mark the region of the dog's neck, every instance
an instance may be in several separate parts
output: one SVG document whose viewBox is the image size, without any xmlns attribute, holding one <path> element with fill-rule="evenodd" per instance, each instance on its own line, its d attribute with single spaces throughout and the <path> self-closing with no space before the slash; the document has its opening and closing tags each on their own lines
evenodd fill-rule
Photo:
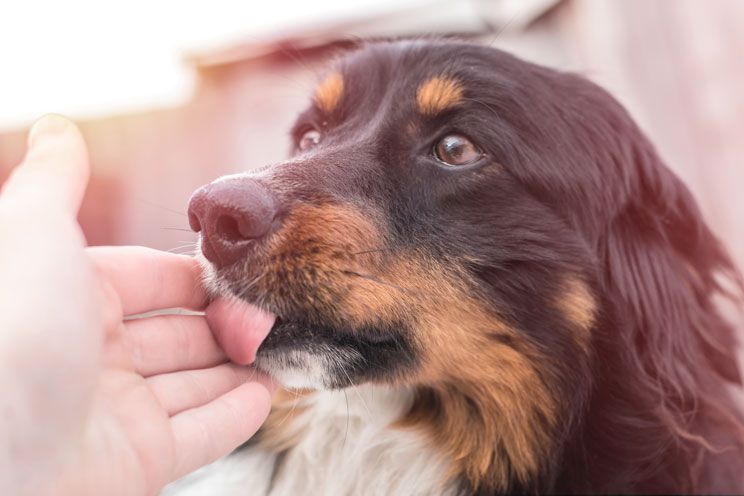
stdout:
<svg viewBox="0 0 744 496">
<path fill-rule="evenodd" d="M 395 425 L 409 410 L 414 400 L 414 391 L 410 389 L 364 385 L 336 391 L 315 391 L 304 393 L 285 391 L 278 393 L 272 414 L 259 435 L 259 440 L 171 485 L 162 492 L 162 496 L 236 496 L 246 494 L 281 496 L 308 494 L 348 495 L 352 494 L 379 495 L 399 494 L 423 496 L 433 494 L 452 496 L 460 492 L 444 454 L 435 448 L 422 432 Z"/>
<path fill-rule="evenodd" d="M 285 395 L 286 400 L 278 404 L 267 427 L 266 439 L 271 448 L 280 450 L 271 483 L 271 494 L 445 494 L 454 493 L 456 488 L 446 481 L 449 470 L 443 455 L 433 448 L 423 435 L 409 429 L 396 428 L 395 424 L 410 409 L 414 395 L 411 389 L 364 385 L 337 391 L 317 391 L 295 398 L 291 392 Z"/>
<path fill-rule="evenodd" d="M 281 496 L 304 494 L 348 495 L 352 494 L 379 495 L 399 494 L 423 496 L 433 494 L 452 496 L 460 492 L 444 454 L 435 448 L 423 433 L 407 428 L 396 427 L 396 423 L 408 412 L 414 400 L 414 392 L 410 389 L 365 385 L 337 391 L 314 391 L 307 393 L 284 391 L 278 393 L 272 414 L 259 435 L 259 440 L 165 488 L 160 496 L 237 496 L 247 494 Z"/>
</svg>

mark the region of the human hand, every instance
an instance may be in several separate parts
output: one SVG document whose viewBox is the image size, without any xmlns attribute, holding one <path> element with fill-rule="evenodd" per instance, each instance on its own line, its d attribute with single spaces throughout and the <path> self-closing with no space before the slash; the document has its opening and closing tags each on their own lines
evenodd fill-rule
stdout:
<svg viewBox="0 0 744 496">
<path fill-rule="evenodd" d="M 271 382 L 251 368 L 229 364 L 201 315 L 163 315 L 125 321 L 125 316 L 172 307 L 203 309 L 207 302 L 199 282 L 200 270 L 192 258 L 133 247 L 88 249 L 75 218 L 88 178 L 87 152 L 81 136 L 72 123 L 53 115 L 39 121 L 30 132 L 28 155 L 4 185 L 0 198 L 0 341 L 0 438 L 0 494 L 140 495 L 157 493 L 163 485 L 225 454 L 252 435 L 265 418 L 270 406 Z M 274 318 L 253 308 L 253 324 L 269 328 Z"/>
</svg>

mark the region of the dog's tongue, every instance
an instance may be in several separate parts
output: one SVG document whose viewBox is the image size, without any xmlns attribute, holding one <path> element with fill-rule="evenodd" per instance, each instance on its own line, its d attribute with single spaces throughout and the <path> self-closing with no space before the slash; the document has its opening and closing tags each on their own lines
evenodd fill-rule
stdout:
<svg viewBox="0 0 744 496">
<path fill-rule="evenodd" d="M 235 299 L 219 298 L 211 303 L 206 310 L 206 318 L 219 344 L 223 349 L 232 362 L 244 365 L 252 363 L 255 359 L 257 350 L 270 331 L 276 319 L 275 315 L 264 311 L 248 303 Z"/>
</svg>

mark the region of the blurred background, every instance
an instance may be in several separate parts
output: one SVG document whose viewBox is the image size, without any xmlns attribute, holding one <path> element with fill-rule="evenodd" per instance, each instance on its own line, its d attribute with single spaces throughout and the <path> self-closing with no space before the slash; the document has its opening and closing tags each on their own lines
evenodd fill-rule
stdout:
<svg viewBox="0 0 744 496">
<path fill-rule="evenodd" d="M 298 110 L 308 103 L 309 95 L 328 56 L 357 38 L 370 36 L 455 35 L 509 50 L 529 60 L 580 73 L 606 87 L 625 104 L 659 148 L 662 155 L 694 191 L 710 223 L 744 267 L 744 118 L 744 0 L 339 0 L 247 2 L 212 0 L 208 2 L 131 0 L 127 2 L 76 0 L 27 0 L 0 4 L 0 181 L 23 156 L 28 126 L 43 113 L 58 111 L 78 121 L 90 146 L 93 176 L 80 218 L 90 244 L 139 244 L 177 252 L 190 252 L 193 240 L 184 213 L 189 196 L 196 187 L 222 175 L 281 160 L 288 149 L 288 129 Z"/>
</svg>

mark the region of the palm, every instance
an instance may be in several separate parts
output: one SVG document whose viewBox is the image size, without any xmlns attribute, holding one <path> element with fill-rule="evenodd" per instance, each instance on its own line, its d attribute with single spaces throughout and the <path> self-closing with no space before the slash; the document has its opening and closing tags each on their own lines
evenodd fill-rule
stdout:
<svg viewBox="0 0 744 496">
<path fill-rule="evenodd" d="M 174 465 L 174 441 L 167 412 L 162 408 L 142 377 L 133 372 L 111 370 L 102 373 L 102 382 L 107 385 L 97 395 L 94 402 L 85 442 L 78 463 L 92 470 L 85 470 L 90 480 L 69 481 L 72 487 L 83 487 L 89 495 L 97 492 L 115 495 L 138 495 L 151 494 L 168 482 L 171 476 L 169 468 Z"/>
</svg>

